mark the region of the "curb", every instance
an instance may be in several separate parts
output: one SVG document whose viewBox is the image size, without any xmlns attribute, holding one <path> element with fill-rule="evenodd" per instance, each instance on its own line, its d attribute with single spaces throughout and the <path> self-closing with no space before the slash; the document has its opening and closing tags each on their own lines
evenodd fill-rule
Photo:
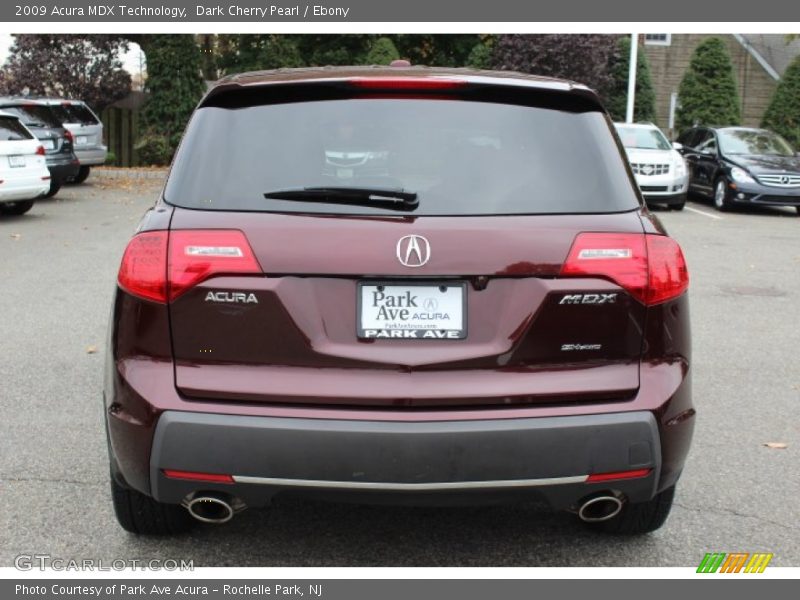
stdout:
<svg viewBox="0 0 800 600">
<path fill-rule="evenodd" d="M 90 176 L 107 179 L 164 179 L 168 173 L 167 169 L 147 169 L 125 168 L 93 168 Z"/>
</svg>

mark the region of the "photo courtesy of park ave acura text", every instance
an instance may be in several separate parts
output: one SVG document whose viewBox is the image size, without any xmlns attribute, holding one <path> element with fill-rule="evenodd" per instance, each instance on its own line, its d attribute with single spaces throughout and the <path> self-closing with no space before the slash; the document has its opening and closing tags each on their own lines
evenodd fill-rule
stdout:
<svg viewBox="0 0 800 600">
<path fill-rule="evenodd" d="M 175 570 L 215 567 L 685 567 L 688 575 L 750 577 L 800 565 L 797 498 L 800 494 L 800 327 L 795 325 L 800 282 L 800 34 L 793 24 L 771 33 L 714 32 L 516 33 L 238 33 L 224 18 L 348 18 L 350 6 L 237 4 L 85 7 L 84 11 L 112 10 L 119 23 L 100 23 L 95 33 L 0 33 L 0 344 L 6 351 L 0 366 L 0 564 L 17 572 L 114 568 Z M 117 34 L 138 9 L 161 11 L 149 31 Z M 221 21 L 192 23 L 200 33 L 168 32 L 178 9 Z M 20 9 L 30 25 L 39 19 L 32 5 Z"/>
</svg>

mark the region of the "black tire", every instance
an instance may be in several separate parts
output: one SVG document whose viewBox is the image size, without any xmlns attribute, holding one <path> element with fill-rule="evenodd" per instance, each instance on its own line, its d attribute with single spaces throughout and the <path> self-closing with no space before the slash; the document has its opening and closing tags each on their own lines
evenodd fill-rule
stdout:
<svg viewBox="0 0 800 600">
<path fill-rule="evenodd" d="M 796 211 L 798 215 L 799 217 L 800 215 L 800 206 L 796 206 L 795 209 L 796 207 Z"/>
<path fill-rule="evenodd" d="M 72 183 L 76 184 L 80 184 L 84 182 L 88 177 L 90 173 L 91 167 L 89 166 L 81 166 L 77 175 L 72 179 Z"/>
<path fill-rule="evenodd" d="M 684 200 L 683 202 L 677 203 L 671 205 L 671 209 L 674 210 L 678 211 L 682 211 L 685 207 L 686 202 Z"/>
<path fill-rule="evenodd" d="M 641 503 L 626 503 L 620 513 L 610 520 L 600 522 L 586 523 L 591 527 L 605 533 L 617 535 L 640 535 L 652 532 L 660 528 L 665 522 L 670 512 L 673 502 L 675 490 L 675 485 L 657 494 L 652 500 Z"/>
<path fill-rule="evenodd" d="M 47 193 L 44 194 L 43 197 L 50 198 L 56 195 L 61 188 L 62 183 L 51 180 L 50 188 Z"/>
<path fill-rule="evenodd" d="M 723 177 L 721 177 L 716 180 L 714 187 L 714 191 L 712 195 L 713 202 L 716 209 L 721 212 L 729 210 L 731 206 L 730 199 L 730 194 L 727 180 Z"/>
<path fill-rule="evenodd" d="M 0 214 L 18 216 L 27 213 L 34 205 L 34 200 L 28 200 L 26 201 L 18 201 L 0 204 Z"/>
<path fill-rule="evenodd" d="M 126 488 L 116 481 L 112 474 L 111 479 L 112 499 L 116 518 L 122 528 L 132 533 L 146 535 L 173 535 L 183 533 L 191 529 L 195 522 L 186 509 L 179 505 L 161 503 L 135 490 Z"/>
</svg>

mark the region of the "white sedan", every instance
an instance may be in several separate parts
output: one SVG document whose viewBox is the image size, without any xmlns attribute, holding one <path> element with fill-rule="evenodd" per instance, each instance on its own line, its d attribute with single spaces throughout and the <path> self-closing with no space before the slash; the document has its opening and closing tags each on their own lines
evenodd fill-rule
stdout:
<svg viewBox="0 0 800 600">
<path fill-rule="evenodd" d="M 48 192 L 50 185 L 50 174 L 46 164 L 44 148 L 39 141 L 16 116 L 0 111 L 0 215 L 20 215 L 30 210 L 36 198 Z"/>
</svg>

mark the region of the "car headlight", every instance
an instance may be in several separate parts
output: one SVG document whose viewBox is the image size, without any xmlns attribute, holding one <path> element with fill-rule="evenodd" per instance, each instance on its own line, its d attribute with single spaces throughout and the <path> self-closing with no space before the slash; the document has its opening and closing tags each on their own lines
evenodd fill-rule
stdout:
<svg viewBox="0 0 800 600">
<path fill-rule="evenodd" d="M 733 180 L 739 183 L 754 183 L 755 181 L 753 177 L 746 171 L 738 167 L 733 167 L 731 170 L 731 176 Z"/>
<path fill-rule="evenodd" d="M 677 157 L 674 161 L 675 175 L 680 178 L 685 176 L 687 172 L 687 169 L 685 161 L 682 157 Z"/>
</svg>

